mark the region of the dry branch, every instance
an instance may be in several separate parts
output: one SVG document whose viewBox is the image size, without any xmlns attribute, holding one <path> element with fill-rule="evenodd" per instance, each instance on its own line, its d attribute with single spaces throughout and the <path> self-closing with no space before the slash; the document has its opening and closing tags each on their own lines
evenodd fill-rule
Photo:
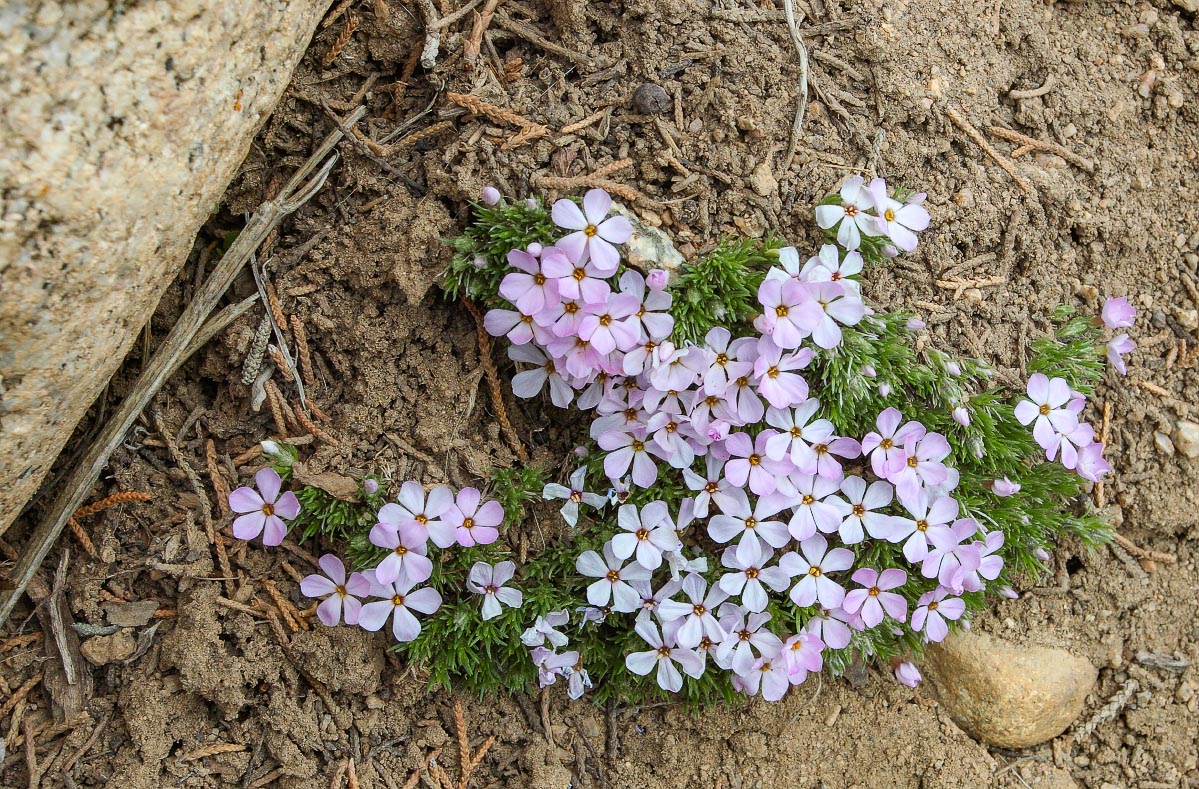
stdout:
<svg viewBox="0 0 1199 789">
<path fill-rule="evenodd" d="M 966 119 L 951 106 L 946 106 L 943 111 L 950 121 L 960 129 L 1007 173 L 1013 178 L 1021 190 L 1030 194 L 1033 190 L 1031 185 L 1020 176 L 1015 167 L 1008 158 L 999 153 L 994 147 L 990 145 L 978 130 Z"/>
<path fill-rule="evenodd" d="M 989 126 L 988 131 L 992 134 L 1006 140 L 1017 143 L 1022 146 L 1020 150 L 1027 149 L 1045 151 L 1059 156 L 1069 162 L 1089 173 L 1094 171 L 1094 162 L 1077 155 L 1068 149 L 1055 143 L 1040 140 L 1007 128 L 996 126 Z M 1016 157 L 1015 151 L 1012 158 Z"/>
</svg>

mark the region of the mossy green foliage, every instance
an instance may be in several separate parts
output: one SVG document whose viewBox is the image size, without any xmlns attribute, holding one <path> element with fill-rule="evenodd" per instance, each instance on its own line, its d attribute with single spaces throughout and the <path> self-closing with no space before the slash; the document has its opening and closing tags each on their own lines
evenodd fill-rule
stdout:
<svg viewBox="0 0 1199 789">
<path fill-rule="evenodd" d="M 987 363 L 926 348 L 917 351 L 916 334 L 907 328 L 909 315 L 879 312 L 844 330 L 844 341 L 837 349 L 819 352 L 804 375 L 839 434 L 859 437 L 874 429 L 876 416 L 888 406 L 946 436 L 953 450 L 946 463 L 959 471 L 960 483 L 953 495 L 961 505 L 961 514 L 1005 535 L 1003 575 L 986 586 L 990 594 L 1018 577 L 1029 584 L 1046 569 L 1036 554 L 1072 537 L 1090 546 L 1110 540 L 1111 532 L 1088 502 L 1081 477 L 1046 459 L 1028 429 L 1017 422 L 1012 409 L 1023 393 L 998 388 Z M 478 597 L 464 589 L 465 577 L 474 561 L 498 562 L 512 557 L 503 537 L 495 545 L 442 551 L 431 548 L 435 568 L 431 583 L 446 601 L 436 614 L 422 618 L 423 633 L 413 642 L 392 648 L 428 671 L 431 684 L 481 692 L 536 688 L 536 669 L 519 637 L 537 616 L 566 608 L 572 615 L 566 631 L 595 685 L 590 698 L 638 703 L 667 698 L 650 677 L 636 677 L 623 667 L 626 654 L 646 648 L 633 629 L 633 615 L 611 614 L 605 621 L 581 623 L 588 579 L 575 572 L 575 560 L 582 551 L 597 550 L 617 531 L 615 505 L 598 512 L 586 508 L 570 537 L 543 548 L 518 567 L 515 583 L 525 595 L 524 607 L 484 623 Z M 752 333 L 757 286 L 777 257 L 777 241 L 735 240 L 683 268 L 672 282 L 677 341 L 700 341 L 712 326 L 728 326 L 735 336 Z M 534 241 L 548 245 L 557 237 L 544 207 L 520 204 L 478 208 L 477 218 L 454 243 L 457 254 L 445 278 L 447 295 L 465 294 L 484 304 L 502 304 L 495 290 L 507 268 L 506 251 Z M 1103 370 L 1095 323 L 1061 310 L 1053 316 L 1059 327 L 1055 336 L 1034 341 L 1027 369 L 1065 378 L 1077 391 L 1090 392 Z M 356 567 L 370 566 L 379 556 L 365 538 L 381 500 L 373 498 L 351 508 L 306 488 L 299 494 L 306 510 L 298 524 L 305 539 L 319 533 L 348 548 Z M 857 660 L 919 657 L 922 638 L 905 627 L 898 636 L 887 626 L 856 634 L 845 650 L 824 650 L 826 668 L 837 675 Z M 515 467 L 493 471 L 488 494 L 504 505 L 506 527 L 524 521 L 528 502 L 539 499 L 547 476 L 537 468 Z M 906 569 L 910 580 L 900 590 L 912 608 L 937 583 L 913 571 L 897 544 L 870 540 L 854 546 L 858 566 Z M 626 502 L 638 505 L 662 499 L 676 515 L 681 501 L 692 494 L 665 464 L 652 491 L 633 489 Z M 701 679 L 685 681 L 682 695 L 693 705 L 735 698 L 726 672 L 709 670 Z M 772 595 L 769 611 L 775 633 L 795 632 L 820 612 L 795 606 L 783 595 Z M 707 582 L 714 585 L 723 573 L 718 552 L 697 520 L 683 537 L 691 557 L 699 547 L 708 558 Z M 605 487 L 601 454 L 585 437 L 585 420 L 580 420 L 580 442 L 593 449 L 585 460 L 592 489 Z M 1001 498 L 992 492 L 989 483 L 1000 476 L 1022 485 L 1019 494 Z M 868 266 L 885 262 L 881 244 L 869 240 L 861 250 Z M 963 594 L 969 613 L 987 605 L 983 592 Z M 951 411 L 960 405 L 970 413 L 969 427 L 954 422 Z M 655 591 L 666 581 L 665 569 L 655 574 Z"/>
</svg>

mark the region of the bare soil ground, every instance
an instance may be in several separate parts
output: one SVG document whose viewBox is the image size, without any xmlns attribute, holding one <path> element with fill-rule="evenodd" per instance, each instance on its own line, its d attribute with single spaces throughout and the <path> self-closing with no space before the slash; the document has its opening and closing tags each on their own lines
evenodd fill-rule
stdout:
<svg viewBox="0 0 1199 789">
<path fill-rule="evenodd" d="M 1081 743 L 1069 735 L 1020 753 L 986 748 L 959 730 L 937 704 L 882 675 L 808 683 L 781 702 L 691 713 L 677 707 L 602 709 L 552 693 L 543 708 L 535 698 L 467 699 L 470 746 L 497 738 L 470 785 L 526 787 L 1150 787 L 1199 786 L 1199 620 L 1196 616 L 1199 466 L 1154 437 L 1199 411 L 1194 279 L 1199 243 L 1199 34 L 1195 16 L 1168 2 L 812 2 L 805 23 L 813 92 L 793 166 L 780 173 L 796 105 L 799 64 L 779 10 L 670 0 L 502 2 L 474 73 L 464 70 L 462 51 L 471 16 L 446 30 L 437 67 L 428 73 L 414 62 L 423 41 L 420 4 L 352 2 L 323 29 L 150 328 L 150 344 L 164 336 L 224 238 L 333 127 L 320 101 L 342 116 L 357 102 L 370 108 L 361 132 L 374 141 L 436 128 L 425 138 L 390 149 L 349 142 L 326 190 L 285 225 L 271 249 L 268 273 L 286 313 L 304 321 L 317 373 L 313 399 L 327 415 L 330 436 L 306 445 L 313 469 L 467 484 L 516 459 L 500 435 L 481 376 L 473 320 L 435 287 L 467 205 L 487 183 L 523 196 L 539 176 L 584 174 L 627 156 L 634 164 L 613 176 L 651 198 L 635 208 L 691 256 L 725 234 L 782 233 L 802 247 L 816 242 L 810 206 L 849 173 L 871 171 L 928 193 L 933 225 L 911 260 L 869 272 L 866 293 L 878 308 L 908 307 L 926 316 L 942 346 L 988 359 L 1012 379 L 1020 375 L 1027 341 L 1049 330 L 1047 312 L 1062 302 L 1096 312 L 1103 296 L 1127 294 L 1140 311 L 1129 379 L 1111 374 L 1094 401 L 1112 407 L 1109 511 L 1121 533 L 1143 547 L 1175 555 L 1177 564 L 1141 564 L 1116 547 L 1088 554 L 1067 543 L 1055 555 L 1058 574 L 1017 601 L 1002 603 L 974 625 L 1006 639 L 1063 646 L 1101 667 L 1084 719 L 1136 682 L 1126 702 Z M 146 490 L 152 501 L 120 505 L 85 522 L 99 550 L 93 558 L 76 545 L 61 589 L 76 622 L 105 626 L 115 601 L 156 600 L 160 615 L 126 634 L 147 648 L 130 661 L 85 668 L 95 685 L 72 726 L 49 728 L 52 671 L 41 641 L 1 639 L 42 630 L 30 607 L 19 608 L 0 640 L 3 699 L 43 670 L 48 678 L 0 717 L 8 755 L 0 763 L 0 784 L 53 786 L 328 787 L 348 758 L 362 787 L 398 787 L 437 748 L 451 775 L 458 775 L 452 695 L 426 692 L 421 673 L 384 657 L 385 638 L 341 629 L 291 630 L 216 602 L 270 602 L 267 580 L 303 607 L 294 578 L 311 570 L 299 554 L 230 544 L 235 580 L 227 590 L 210 548 L 201 510 L 216 504 L 204 454 L 211 438 L 225 485 L 246 481 L 256 461 L 235 468 L 232 458 L 276 431 L 269 408 L 253 411 L 241 367 L 260 317 L 253 314 L 201 351 L 151 406 L 199 479 L 203 502 L 151 419 L 133 432 L 92 495 Z M 1034 151 L 1015 159 L 1026 193 L 949 119 L 950 107 L 981 128 L 998 125 L 1064 146 L 1087 162 Z M 557 467 L 570 429 L 546 403 L 508 403 L 535 461 Z M 461 113 L 445 92 L 473 93 L 556 131 L 529 144 L 506 148 L 515 128 Z M 630 106 L 631 92 L 646 80 L 660 84 L 672 99 L 663 115 L 639 116 Z M 122 395 L 142 363 L 135 352 L 92 416 Z M 1142 652 L 1176 656 L 1191 666 L 1179 672 L 1143 664 Z M 998 282 L 956 291 L 937 282 L 954 279 Z M 571 135 L 557 129 L 602 111 L 600 119 Z M 220 742 L 244 748 L 197 757 Z M 987 136 L 1006 156 L 1019 146 Z M 234 295 L 254 292 L 248 272 Z"/>
</svg>

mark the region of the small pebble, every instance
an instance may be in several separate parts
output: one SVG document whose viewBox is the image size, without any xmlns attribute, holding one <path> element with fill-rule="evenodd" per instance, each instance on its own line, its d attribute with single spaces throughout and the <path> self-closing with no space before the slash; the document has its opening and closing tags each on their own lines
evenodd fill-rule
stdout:
<svg viewBox="0 0 1199 789">
<path fill-rule="evenodd" d="M 1189 458 L 1199 457 L 1199 424 L 1186 420 L 1180 420 L 1176 425 L 1174 436 L 1174 444 L 1179 452 Z"/>
<path fill-rule="evenodd" d="M 632 106 L 637 113 L 647 115 L 656 115 L 666 110 L 671 104 L 670 96 L 662 87 L 654 83 L 647 82 L 640 85 L 634 92 L 632 98 Z"/>
<path fill-rule="evenodd" d="M 1154 443 L 1156 448 L 1159 453 L 1168 457 L 1172 457 L 1175 453 L 1175 448 L 1173 443 L 1167 435 L 1159 431 L 1154 431 Z"/>
</svg>

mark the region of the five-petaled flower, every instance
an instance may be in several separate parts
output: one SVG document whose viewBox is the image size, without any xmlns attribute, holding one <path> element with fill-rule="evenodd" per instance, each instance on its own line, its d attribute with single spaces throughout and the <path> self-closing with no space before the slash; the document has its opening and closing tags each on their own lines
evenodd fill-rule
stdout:
<svg viewBox="0 0 1199 789">
<path fill-rule="evenodd" d="M 317 615 L 321 622 L 328 626 L 337 626 L 343 615 L 346 625 L 357 625 L 362 604 L 359 598 L 367 596 L 372 588 L 369 581 L 362 573 L 354 572 L 348 578 L 342 561 L 330 553 L 320 556 L 318 564 L 325 575 L 312 574 L 303 578 L 300 584 L 300 592 L 310 598 L 326 597 L 317 607 Z"/>
<path fill-rule="evenodd" d="M 229 496 L 230 509 L 236 513 L 241 513 L 232 524 L 233 535 L 239 540 L 252 540 L 262 533 L 264 546 L 276 546 L 281 544 L 288 530 L 282 519 L 293 520 L 300 514 L 300 504 L 295 494 L 290 491 L 280 493 L 282 483 L 279 474 L 269 467 L 258 470 L 255 476 L 256 489 L 243 486 L 231 492 Z"/>
<path fill-rule="evenodd" d="M 515 563 L 511 561 L 504 561 L 494 565 L 479 561 L 472 566 L 466 584 L 467 590 L 483 596 L 482 617 L 484 621 L 500 616 L 502 612 L 501 604 L 514 608 L 520 608 L 523 602 L 523 594 L 520 590 L 504 586 L 515 575 Z"/>
</svg>

